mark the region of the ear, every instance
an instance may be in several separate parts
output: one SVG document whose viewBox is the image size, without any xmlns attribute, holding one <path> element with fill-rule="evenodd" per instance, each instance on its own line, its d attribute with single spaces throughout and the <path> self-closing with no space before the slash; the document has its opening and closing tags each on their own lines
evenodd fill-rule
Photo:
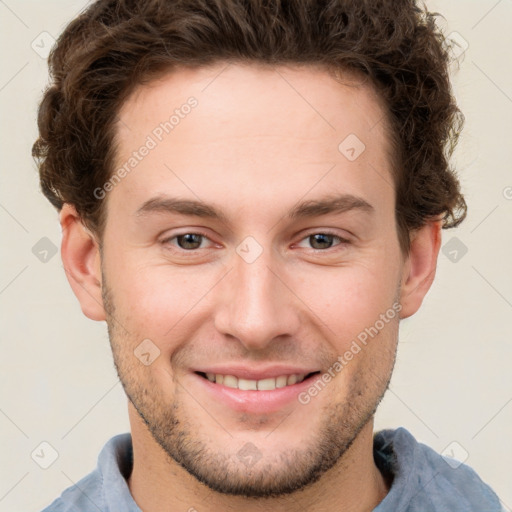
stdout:
<svg viewBox="0 0 512 512">
<path fill-rule="evenodd" d="M 60 222 L 62 229 L 61 255 L 65 272 L 72 289 L 80 303 L 82 311 L 87 317 L 93 320 L 101 321 L 106 319 L 102 298 L 101 263 L 99 245 L 94 236 L 82 223 L 76 210 L 72 205 L 65 203 L 60 213 Z"/>
<path fill-rule="evenodd" d="M 437 261 L 441 243 L 441 228 L 442 222 L 439 220 L 431 221 L 411 234 L 411 241 L 409 254 L 406 258 L 402 275 L 401 300 L 402 309 L 400 315 L 402 319 L 413 315 L 420 307 L 424 298 L 431 286 L 435 276 Z"/>
</svg>

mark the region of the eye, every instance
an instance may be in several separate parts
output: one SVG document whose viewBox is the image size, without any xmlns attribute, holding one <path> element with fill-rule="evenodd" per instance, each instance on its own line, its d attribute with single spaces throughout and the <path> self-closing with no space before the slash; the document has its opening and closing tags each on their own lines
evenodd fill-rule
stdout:
<svg viewBox="0 0 512 512">
<path fill-rule="evenodd" d="M 185 234 L 176 235 L 167 239 L 163 241 L 164 244 L 168 244 L 176 246 L 181 249 L 186 250 L 192 250 L 204 248 L 201 243 L 208 239 L 205 235 L 198 233 L 183 233 Z M 177 243 L 172 243 L 175 241 Z"/>
<path fill-rule="evenodd" d="M 335 246 L 343 244 L 347 244 L 350 242 L 348 240 L 344 239 L 337 235 L 330 233 L 324 232 L 312 234 L 306 237 L 298 244 L 299 246 L 306 241 L 306 243 L 309 243 L 312 248 L 316 250 L 324 250 L 329 249 Z M 338 244 L 333 242 L 338 241 Z"/>
<path fill-rule="evenodd" d="M 194 233 L 190 232 L 167 238 L 162 242 L 186 251 L 191 251 L 203 248 L 206 248 L 207 241 L 211 242 L 207 236 L 200 233 Z M 338 245 L 345 245 L 350 243 L 349 241 L 337 235 L 326 232 L 321 232 L 309 235 L 300 241 L 297 245 L 304 247 L 303 243 L 308 243 L 312 249 L 321 251 L 329 249 Z"/>
</svg>

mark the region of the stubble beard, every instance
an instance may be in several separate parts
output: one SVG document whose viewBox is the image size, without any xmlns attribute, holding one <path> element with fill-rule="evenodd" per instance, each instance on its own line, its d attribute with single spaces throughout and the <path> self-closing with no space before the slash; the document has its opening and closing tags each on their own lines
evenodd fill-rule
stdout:
<svg viewBox="0 0 512 512">
<path fill-rule="evenodd" d="M 177 463 L 198 480 L 217 493 L 255 499 L 282 497 L 304 489 L 316 482 L 328 471 L 338 464 L 342 464 L 344 455 L 373 416 L 388 387 L 395 361 L 396 346 L 393 354 L 388 354 L 388 365 L 384 377 L 379 377 L 369 371 L 364 375 L 356 374 L 350 385 L 346 400 L 324 407 L 320 414 L 322 427 L 309 437 L 310 442 L 294 449 L 265 456 L 249 468 L 236 453 L 230 453 L 230 447 L 214 446 L 206 441 L 204 433 L 200 432 L 202 426 L 189 417 L 179 398 L 188 396 L 186 392 L 178 392 L 182 385 L 173 377 L 176 391 L 171 403 L 159 387 L 148 367 L 141 364 L 133 354 L 133 349 L 137 344 L 120 326 L 115 317 L 115 306 L 104 276 L 102 291 L 107 320 L 108 332 L 116 369 L 127 397 L 144 422 L 156 443 L 163 449 L 171 465 Z M 217 424 L 212 420 L 211 429 L 217 428 Z M 271 435 L 280 435 L 278 429 Z M 297 407 L 309 407 L 297 403 Z"/>
</svg>

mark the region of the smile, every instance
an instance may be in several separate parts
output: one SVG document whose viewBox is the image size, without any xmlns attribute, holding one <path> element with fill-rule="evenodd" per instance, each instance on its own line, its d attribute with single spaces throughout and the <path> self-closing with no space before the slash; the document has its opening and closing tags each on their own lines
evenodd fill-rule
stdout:
<svg viewBox="0 0 512 512">
<path fill-rule="evenodd" d="M 207 372 L 208 373 L 199 372 L 197 373 L 211 382 L 217 384 L 221 384 L 227 387 L 247 391 L 270 391 L 300 383 L 305 379 L 318 372 L 314 372 L 309 374 L 298 374 L 284 375 L 257 380 L 240 378 L 232 375 L 226 375 Z"/>
</svg>

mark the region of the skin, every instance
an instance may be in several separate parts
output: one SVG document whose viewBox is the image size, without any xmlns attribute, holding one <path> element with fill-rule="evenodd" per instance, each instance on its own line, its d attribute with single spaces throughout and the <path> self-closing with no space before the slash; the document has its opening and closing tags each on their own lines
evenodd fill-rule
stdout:
<svg viewBox="0 0 512 512">
<path fill-rule="evenodd" d="M 372 450 L 373 416 L 391 378 L 397 345 L 399 320 L 415 314 L 433 281 L 440 244 L 440 221 L 431 221 L 413 234 L 409 255 L 401 252 L 396 228 L 389 145 L 383 105 L 372 88 L 346 75 L 340 83 L 324 70 L 311 67 L 275 67 L 222 63 L 198 69 L 176 70 L 149 84 L 138 87 L 122 107 L 117 128 L 117 165 L 121 166 L 155 128 L 192 95 L 199 103 L 107 196 L 107 225 L 101 247 L 95 235 L 82 225 L 73 206 L 66 204 L 59 215 L 63 229 L 62 256 L 68 278 L 86 317 L 107 323 L 116 366 L 127 396 L 134 451 L 134 468 L 128 480 L 130 491 L 141 509 L 152 512 L 175 510 L 245 511 L 319 511 L 323 510 L 370 511 L 386 496 L 390 486 L 374 464 Z M 240 412 L 210 398 L 192 370 L 204 365 L 281 363 L 315 368 L 324 373 L 362 332 L 399 301 L 401 309 L 307 406 L 293 400 L 277 412 L 265 413 Z M 135 212 L 149 199 L 161 194 L 208 203 L 223 213 L 222 220 L 162 211 L 137 216 Z M 372 205 L 370 213 L 359 208 L 292 220 L 286 215 L 298 202 L 319 200 L 338 194 L 352 194 Z M 337 148 L 348 134 L 355 134 L 367 147 L 355 161 L 349 161 Z M 150 339 L 161 352 L 147 367 L 133 353 L 143 339 Z M 255 239 L 263 252 L 249 264 L 235 250 L 248 235 Z M 250 441 L 262 456 L 250 469 L 236 454 Z M 180 247 L 177 234 L 204 233 L 193 250 Z M 319 247 L 311 235 L 325 232 L 336 235 Z"/>
</svg>

